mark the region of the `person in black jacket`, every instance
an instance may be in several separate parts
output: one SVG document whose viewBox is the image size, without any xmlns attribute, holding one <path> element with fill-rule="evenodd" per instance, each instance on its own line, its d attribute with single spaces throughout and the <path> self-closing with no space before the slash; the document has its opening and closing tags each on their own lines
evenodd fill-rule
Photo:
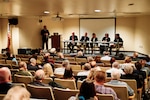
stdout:
<svg viewBox="0 0 150 100">
<path fill-rule="evenodd" d="M 111 45 L 110 47 L 110 51 L 109 49 L 111 55 L 112 49 L 112 48 L 116 48 L 116 57 L 119 53 L 120 46 L 121 48 L 123 45 L 123 41 L 121 37 L 120 38 L 120 34 L 115 34 L 114 45 Z"/>
<path fill-rule="evenodd" d="M 103 54 L 103 52 L 108 50 L 108 47 L 109 47 L 109 43 L 107 43 L 107 42 L 110 42 L 110 38 L 108 33 L 105 33 L 105 36 L 102 38 L 102 42 L 104 42 L 104 43 L 103 43 L 100 45 L 100 53 Z M 106 42 L 106 43 L 105 42 Z"/>
<path fill-rule="evenodd" d="M 11 74 L 10 70 L 6 67 L 2 67 L 1 69 L 0 67 L 0 94 L 7 94 L 7 91 L 13 86 L 11 82 Z"/>
<path fill-rule="evenodd" d="M 74 32 L 73 32 L 69 39 L 71 41 L 68 45 L 69 49 L 70 49 L 70 53 L 73 52 L 74 52 L 74 46 L 77 46 L 77 42 L 74 41 L 78 41 L 78 37 L 76 36 Z"/>
<path fill-rule="evenodd" d="M 48 41 L 50 33 L 49 32 L 47 29 L 48 28 L 44 25 L 43 29 L 41 30 L 42 40 L 42 49 L 44 49 L 44 45 L 46 42 L 46 49 L 48 49 Z"/>
</svg>

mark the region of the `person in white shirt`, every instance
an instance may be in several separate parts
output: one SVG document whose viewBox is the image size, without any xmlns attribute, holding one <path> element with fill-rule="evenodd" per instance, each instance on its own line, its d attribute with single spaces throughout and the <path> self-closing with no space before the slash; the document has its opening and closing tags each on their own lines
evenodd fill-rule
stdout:
<svg viewBox="0 0 150 100">
<path fill-rule="evenodd" d="M 124 69 L 124 67 L 128 66 L 132 66 L 134 71 L 135 70 L 136 70 L 135 64 L 130 61 L 132 61 L 131 57 L 127 56 L 125 58 L 125 63 L 121 64 L 119 64 L 120 68 L 123 69 Z"/>
<path fill-rule="evenodd" d="M 108 77 L 110 77 L 110 76 L 112 72 L 112 71 L 117 70 L 119 70 L 117 71 L 121 74 L 125 74 L 123 70 L 119 67 L 119 63 L 118 62 L 114 62 L 112 65 L 112 68 L 111 68 L 107 70 L 106 71 Z"/>
<path fill-rule="evenodd" d="M 111 59 L 110 55 L 109 57 L 109 52 L 106 52 L 105 50 L 104 55 L 105 56 L 101 57 L 101 60 L 106 60 L 110 61 Z"/>
<path fill-rule="evenodd" d="M 54 70 L 54 74 L 60 75 L 64 75 L 65 68 L 69 66 L 70 64 L 69 60 L 64 60 L 62 63 L 62 67 L 57 68 Z"/>
<path fill-rule="evenodd" d="M 85 63 L 84 66 L 84 70 L 80 72 L 77 73 L 77 76 L 85 76 L 89 75 L 91 67 L 92 66 L 88 63 Z"/>
</svg>

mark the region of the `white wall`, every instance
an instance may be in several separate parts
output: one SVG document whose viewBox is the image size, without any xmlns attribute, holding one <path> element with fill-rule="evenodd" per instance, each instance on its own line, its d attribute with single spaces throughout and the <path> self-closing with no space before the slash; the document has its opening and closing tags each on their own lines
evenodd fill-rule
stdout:
<svg viewBox="0 0 150 100">
<path fill-rule="evenodd" d="M 119 33 L 121 38 L 123 39 L 124 43 L 124 49 L 129 51 L 133 51 L 136 49 L 134 48 L 135 42 L 134 44 L 135 38 L 134 39 L 135 35 L 135 28 L 136 18 L 132 17 L 134 18 L 130 17 L 132 18 L 128 17 L 130 18 L 123 17 L 125 18 L 117 18 L 116 21 L 116 33 Z"/>
<path fill-rule="evenodd" d="M 135 38 L 135 50 L 143 53 L 150 54 L 150 16 L 142 16 L 144 17 L 140 17 L 136 18 L 136 26 L 135 35 L 136 33 Z"/>
</svg>

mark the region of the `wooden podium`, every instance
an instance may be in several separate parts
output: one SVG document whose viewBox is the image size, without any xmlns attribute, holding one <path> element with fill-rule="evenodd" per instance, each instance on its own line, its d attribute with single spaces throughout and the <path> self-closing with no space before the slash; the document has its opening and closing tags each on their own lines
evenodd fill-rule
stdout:
<svg viewBox="0 0 150 100">
<path fill-rule="evenodd" d="M 57 51 L 60 50 L 60 35 L 55 35 L 55 34 L 51 36 L 51 40 L 52 48 L 56 48 Z"/>
</svg>

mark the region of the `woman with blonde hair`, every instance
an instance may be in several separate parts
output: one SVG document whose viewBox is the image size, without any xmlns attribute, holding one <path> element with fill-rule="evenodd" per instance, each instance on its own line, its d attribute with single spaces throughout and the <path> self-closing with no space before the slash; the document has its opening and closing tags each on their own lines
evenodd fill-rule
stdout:
<svg viewBox="0 0 150 100">
<path fill-rule="evenodd" d="M 15 86 L 10 89 L 9 90 L 3 100 L 30 100 L 30 95 L 31 95 L 28 90 L 24 87 L 19 86 Z"/>
<path fill-rule="evenodd" d="M 50 78 L 48 77 L 54 76 L 53 70 L 51 65 L 49 63 L 45 63 L 47 64 L 44 64 L 43 69 L 45 73 L 45 78 Z"/>
</svg>

